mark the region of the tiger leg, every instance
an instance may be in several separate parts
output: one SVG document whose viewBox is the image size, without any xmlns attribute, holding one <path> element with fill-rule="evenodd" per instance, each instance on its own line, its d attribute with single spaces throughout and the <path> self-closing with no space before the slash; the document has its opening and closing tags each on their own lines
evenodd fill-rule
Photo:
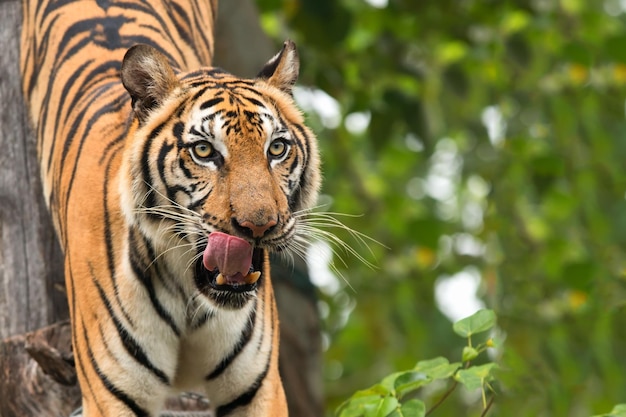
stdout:
<svg viewBox="0 0 626 417">
<path fill-rule="evenodd" d="M 177 340 L 165 332 L 158 333 L 159 323 L 144 323 L 131 317 L 129 303 L 116 302 L 115 292 L 106 288 L 107 280 L 98 281 L 94 279 L 95 270 L 91 269 L 87 275 L 77 275 L 81 269 L 75 266 L 73 270 L 66 268 L 66 273 L 72 321 L 72 341 L 78 378 L 82 393 L 83 417 L 156 417 L 165 399 L 171 392 L 171 381 L 175 366 Z M 102 299 L 102 304 L 93 301 Z M 142 307 L 145 303 L 137 303 Z M 78 280 L 72 278 L 79 276 Z"/>
<path fill-rule="evenodd" d="M 271 361 L 266 373 L 261 373 L 255 381 L 251 384 L 247 390 L 237 396 L 222 404 L 217 404 L 215 415 L 217 417 L 288 417 L 288 411 L 285 394 L 279 374 L 276 355 Z"/>
<path fill-rule="evenodd" d="M 144 370 L 138 369 L 136 364 L 130 363 L 135 361 L 128 353 L 116 351 L 107 340 L 91 333 L 84 328 L 74 330 L 78 333 L 75 342 L 75 358 L 82 395 L 83 417 L 148 417 L 157 416 L 160 409 L 170 391 L 169 387 L 162 381 L 147 374 Z"/>
<path fill-rule="evenodd" d="M 279 346 L 279 321 L 272 287 L 270 281 L 265 280 L 259 295 L 259 308 L 262 314 L 258 314 L 253 337 L 247 348 L 241 354 L 241 362 L 235 361 L 223 379 L 207 384 L 206 388 L 210 398 L 215 407 L 215 417 L 288 417 L 288 408 L 278 366 Z M 233 392 L 232 386 L 240 386 L 237 391 Z M 249 360 L 243 359 L 250 353 Z"/>
</svg>

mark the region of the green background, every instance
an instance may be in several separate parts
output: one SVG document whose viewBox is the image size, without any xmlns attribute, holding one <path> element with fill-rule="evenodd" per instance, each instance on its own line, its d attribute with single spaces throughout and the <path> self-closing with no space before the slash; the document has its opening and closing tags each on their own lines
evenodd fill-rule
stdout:
<svg viewBox="0 0 626 417">
<path fill-rule="evenodd" d="M 474 0 L 392 0 L 382 9 L 360 0 L 260 0 L 263 27 L 279 45 L 287 37 L 297 41 L 301 59 L 300 97 L 321 90 L 336 100 L 338 114 L 324 114 L 335 105 L 333 99 L 320 110 L 303 102 L 309 122 L 320 139 L 324 164 L 323 210 L 363 216 L 339 218 L 342 222 L 384 244 L 369 243 L 372 253 L 343 230 L 332 230 L 377 267 L 373 269 L 341 250 L 335 262 L 342 276 L 338 286 L 320 289 L 320 309 L 324 319 L 325 379 L 328 414 L 355 391 L 370 386 L 389 373 L 413 367 L 418 360 L 442 356 L 458 362 L 464 341 L 452 332 L 450 320 L 438 309 L 434 294 L 437 281 L 462 273 L 479 278 L 478 297 L 497 314 L 499 348 L 491 351 L 500 367 L 492 416 L 587 416 L 609 411 L 615 403 L 626 401 L 626 177 L 624 167 L 626 163 L 626 17 L 619 0 L 536 0 L 532 1 Z M 480 416 L 481 396 L 460 389 L 432 415 Z M 426 403 L 431 405 L 447 387 L 440 386 L 421 393 Z"/>
</svg>

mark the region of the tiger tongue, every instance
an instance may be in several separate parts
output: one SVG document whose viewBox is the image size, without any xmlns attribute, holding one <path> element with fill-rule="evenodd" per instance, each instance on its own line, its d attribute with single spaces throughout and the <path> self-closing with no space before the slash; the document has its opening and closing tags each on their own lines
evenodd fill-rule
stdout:
<svg viewBox="0 0 626 417">
<path fill-rule="evenodd" d="M 231 278 L 235 281 L 239 281 L 239 277 L 243 278 L 249 273 L 252 262 L 252 247 L 247 241 L 234 236 L 219 232 L 212 232 L 209 236 L 207 246 L 203 254 L 203 264 L 206 269 L 210 271 L 217 269 L 226 277 Z"/>
</svg>

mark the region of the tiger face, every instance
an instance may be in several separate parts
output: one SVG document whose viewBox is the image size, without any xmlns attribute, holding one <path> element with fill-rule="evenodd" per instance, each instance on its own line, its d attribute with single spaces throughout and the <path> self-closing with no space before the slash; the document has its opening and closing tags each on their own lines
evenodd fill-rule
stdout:
<svg viewBox="0 0 626 417">
<path fill-rule="evenodd" d="M 269 61 L 254 80 L 240 79 L 218 69 L 205 69 L 185 74 L 175 74 L 164 56 L 149 46 L 137 46 L 128 51 L 122 65 L 122 82 L 132 97 L 136 129 L 124 155 L 120 184 L 123 211 L 131 227 L 137 227 L 155 243 L 159 251 L 186 264 L 185 271 L 191 271 L 196 288 L 218 307 L 241 308 L 254 295 L 258 279 L 263 279 L 264 252 L 289 250 L 298 226 L 298 214 L 310 208 L 316 200 L 319 186 L 319 161 L 314 138 L 294 104 L 291 89 L 298 75 L 298 58 L 294 43 L 286 42 L 280 52 Z"/>
</svg>

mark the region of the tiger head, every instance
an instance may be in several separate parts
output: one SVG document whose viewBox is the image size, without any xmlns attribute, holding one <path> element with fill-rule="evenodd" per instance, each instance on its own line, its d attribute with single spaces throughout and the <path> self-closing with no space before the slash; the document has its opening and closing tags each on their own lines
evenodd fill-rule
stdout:
<svg viewBox="0 0 626 417">
<path fill-rule="evenodd" d="M 319 160 L 315 136 L 304 124 L 302 115 L 295 105 L 291 92 L 299 72 L 299 61 L 294 42 L 287 41 L 280 52 L 267 62 L 255 79 L 241 79 L 213 67 L 187 73 L 176 73 L 162 53 L 147 45 L 137 45 L 126 52 L 121 71 L 122 82 L 132 98 L 133 118 L 130 138 L 124 152 L 120 180 L 122 210 L 130 227 L 141 230 L 158 251 L 187 264 L 182 270 L 194 270 L 196 288 L 219 305 L 230 307 L 240 306 L 253 296 L 264 260 L 263 251 L 283 251 L 298 243 L 298 218 L 315 204 L 320 183 Z"/>
</svg>

